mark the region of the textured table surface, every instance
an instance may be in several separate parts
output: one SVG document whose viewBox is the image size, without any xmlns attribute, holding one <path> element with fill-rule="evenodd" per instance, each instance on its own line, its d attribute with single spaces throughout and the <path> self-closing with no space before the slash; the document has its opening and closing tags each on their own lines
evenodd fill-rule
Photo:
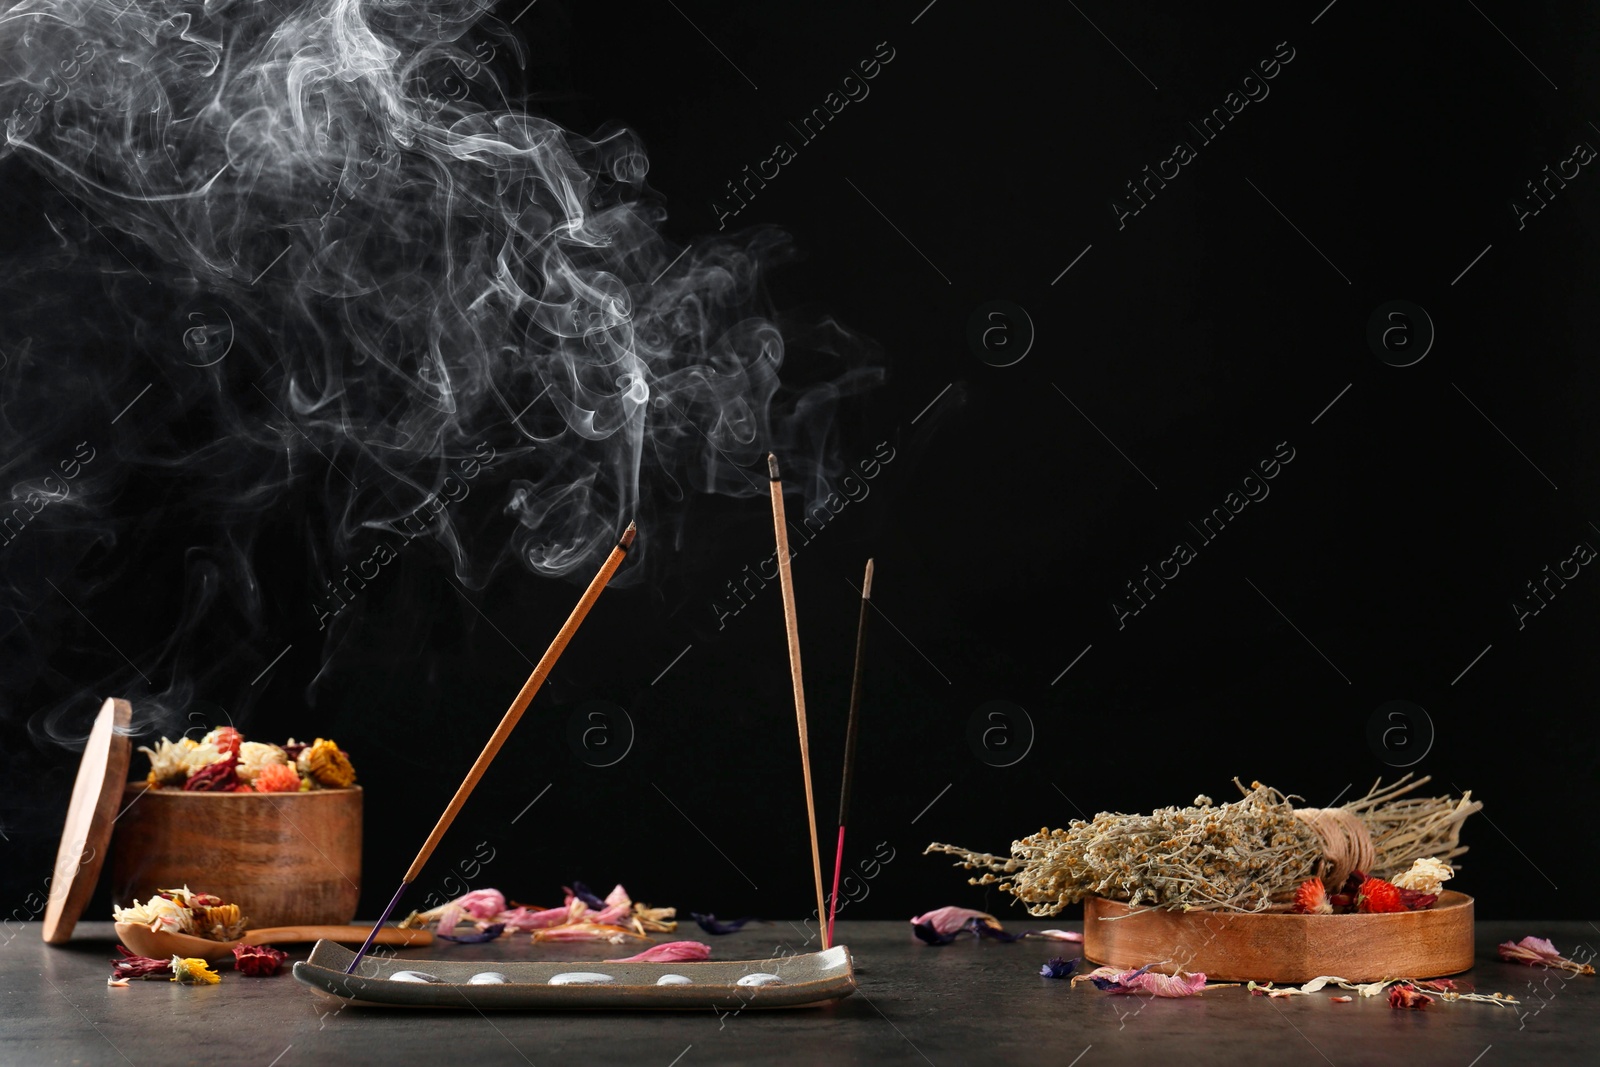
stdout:
<svg viewBox="0 0 1600 1067">
<path fill-rule="evenodd" d="M 41 943 L 38 924 L 11 924 L 0 941 L 0 1065 L 241 1064 L 265 1067 L 342 1064 L 636 1064 L 670 1067 L 715 1063 L 1029 1063 L 1094 1067 L 1105 1064 L 1375 1064 L 1491 1066 L 1600 1062 L 1600 979 L 1505 964 L 1495 958 L 1495 943 L 1529 934 L 1550 937 L 1568 956 L 1600 947 L 1600 927 L 1586 922 L 1479 923 L 1477 968 L 1463 977 L 1482 992 L 1504 992 L 1524 1002 L 1515 1008 L 1472 1003 L 1437 1003 L 1424 1012 L 1396 1011 L 1381 997 L 1338 1004 L 1327 994 L 1279 999 L 1253 997 L 1241 988 L 1216 989 L 1182 1001 L 1108 995 L 1037 976 L 1039 965 L 1054 954 L 1077 955 L 1077 945 L 1028 940 L 1017 944 L 963 941 L 937 949 L 913 941 L 904 922 L 840 922 L 839 935 L 853 951 L 861 990 L 829 1008 L 769 1012 L 666 1014 L 423 1013 L 351 1008 L 335 1012 L 290 977 L 251 980 L 225 969 L 221 985 L 197 988 L 145 981 L 114 989 L 104 984 L 114 943 L 109 923 L 81 923 L 71 944 L 52 948 Z M 525 935 L 486 945 L 442 945 L 401 953 L 416 958 L 598 960 L 616 952 L 608 946 L 532 946 Z M 719 958 L 764 958 L 796 928 L 778 923 L 711 940 Z M 1044 928 L 1045 923 L 1011 923 L 1012 928 Z"/>
</svg>

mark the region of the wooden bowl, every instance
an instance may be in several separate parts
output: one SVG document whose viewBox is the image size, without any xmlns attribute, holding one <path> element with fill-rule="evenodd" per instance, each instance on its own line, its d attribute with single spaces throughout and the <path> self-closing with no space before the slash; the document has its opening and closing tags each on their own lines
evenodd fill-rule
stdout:
<svg viewBox="0 0 1600 1067">
<path fill-rule="evenodd" d="M 349 924 L 356 912 L 360 889 L 362 846 L 362 792 L 360 787 L 277 794 L 190 792 L 174 789 L 147 790 L 144 782 L 132 782 L 123 794 L 123 812 L 116 822 L 111 847 L 113 899 L 119 907 L 147 898 L 158 888 L 188 887 L 238 904 L 252 927 Z"/>
<path fill-rule="evenodd" d="M 1208 911 L 1179 912 L 1160 909 L 1131 909 L 1123 903 L 1092 897 L 1085 901 L 1084 956 L 1093 962 L 1124 968 L 1156 964 L 1155 970 L 1203 972 L 1212 980 L 1300 983 L 1329 974 L 1353 981 L 1439 977 L 1469 970 L 1474 962 L 1474 898 L 1446 890 L 1432 908 L 1414 912 L 1345 915 L 1245 914 Z"/>
</svg>

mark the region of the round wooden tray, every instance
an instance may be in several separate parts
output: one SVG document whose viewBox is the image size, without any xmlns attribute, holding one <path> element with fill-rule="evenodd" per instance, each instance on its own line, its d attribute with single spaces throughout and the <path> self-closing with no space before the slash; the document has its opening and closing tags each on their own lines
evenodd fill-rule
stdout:
<svg viewBox="0 0 1600 1067">
<path fill-rule="evenodd" d="M 1085 901 L 1084 956 L 1092 962 L 1130 969 L 1152 963 L 1158 971 L 1204 972 L 1211 980 L 1298 983 L 1329 974 L 1353 981 L 1444 976 L 1471 969 L 1474 961 L 1474 902 L 1471 896 L 1445 890 L 1433 908 L 1415 912 L 1339 915 L 1259 914 L 1132 908 L 1123 903 L 1092 897 Z"/>
</svg>

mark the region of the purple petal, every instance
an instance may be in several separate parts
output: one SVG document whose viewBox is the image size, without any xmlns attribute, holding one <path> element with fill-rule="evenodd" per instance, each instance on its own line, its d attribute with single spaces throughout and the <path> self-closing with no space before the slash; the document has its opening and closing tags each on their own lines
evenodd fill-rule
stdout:
<svg viewBox="0 0 1600 1067">
<path fill-rule="evenodd" d="M 733 920 L 720 921 L 712 913 L 691 913 L 692 917 L 703 930 L 709 934 L 720 935 L 735 933 L 741 930 L 743 926 L 751 922 L 762 921 L 754 917 L 745 917 Z"/>
<path fill-rule="evenodd" d="M 1054 979 L 1064 979 L 1070 977 L 1074 972 L 1079 961 L 1077 958 L 1069 959 L 1056 957 L 1045 963 L 1039 972 L 1042 977 Z"/>
<path fill-rule="evenodd" d="M 440 939 L 463 944 L 470 944 L 483 943 L 495 940 L 505 931 L 506 923 L 495 923 L 476 933 L 458 936 L 441 933 L 435 935 Z"/>
<path fill-rule="evenodd" d="M 931 921 L 914 924 L 913 931 L 916 937 L 930 945 L 945 945 L 954 941 L 959 930 L 949 933 L 940 933 Z"/>
<path fill-rule="evenodd" d="M 571 888 L 572 895 L 582 901 L 589 907 L 598 911 L 606 908 L 606 903 L 589 889 L 582 881 L 575 881 Z"/>
<path fill-rule="evenodd" d="M 997 925 L 992 925 L 981 919 L 972 919 L 968 925 L 971 930 L 981 938 L 986 938 L 1008 943 L 1019 941 L 1027 936 L 1026 932 L 1008 933 Z"/>
</svg>

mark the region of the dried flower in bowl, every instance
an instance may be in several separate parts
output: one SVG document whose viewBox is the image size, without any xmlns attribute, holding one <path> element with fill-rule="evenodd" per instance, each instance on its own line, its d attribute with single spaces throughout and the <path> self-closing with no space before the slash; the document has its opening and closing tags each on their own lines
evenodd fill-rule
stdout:
<svg viewBox="0 0 1600 1067">
<path fill-rule="evenodd" d="M 209 745 L 217 750 L 221 754 L 229 754 L 238 755 L 244 737 L 238 730 L 231 726 L 225 726 L 216 728 L 207 733 L 200 741 L 200 745 Z"/>
<path fill-rule="evenodd" d="M 1409 910 L 1403 900 L 1399 889 L 1390 882 L 1377 878 L 1369 878 L 1361 883 L 1356 898 L 1358 910 L 1364 913 L 1391 913 Z"/>
<path fill-rule="evenodd" d="M 189 775 L 183 787 L 185 791 L 232 792 L 241 784 L 236 772 L 237 756 L 231 753 Z"/>
<path fill-rule="evenodd" d="M 186 737 L 175 742 L 163 737 L 154 749 L 142 745 L 139 750 L 149 756 L 151 768 L 147 776 L 147 782 L 151 787 L 182 786 L 189 776 L 218 759 L 221 754 L 214 746 L 204 745 Z"/>
<path fill-rule="evenodd" d="M 286 765 L 269 764 L 261 769 L 254 779 L 254 790 L 261 793 L 298 792 L 303 782 L 293 766 Z"/>
<path fill-rule="evenodd" d="M 1296 914 L 1317 914 L 1324 915 L 1333 913 L 1333 908 L 1329 901 L 1325 886 L 1320 878 L 1313 878 L 1305 881 L 1296 890 L 1292 910 Z"/>
<path fill-rule="evenodd" d="M 319 738 L 297 759 L 297 765 L 304 775 L 322 786 L 330 788 L 347 788 L 355 782 L 355 773 L 349 758 L 333 741 Z"/>
<path fill-rule="evenodd" d="M 1434 857 L 1416 859 L 1409 869 L 1394 877 L 1391 881 L 1399 888 L 1437 896 L 1442 890 L 1442 883 L 1454 876 L 1454 870 L 1450 864 Z"/>
<path fill-rule="evenodd" d="M 245 741 L 239 746 L 237 771 L 238 777 L 243 781 L 253 783 L 264 768 L 271 766 L 288 767 L 289 759 L 284 749 L 277 745 L 261 742 Z"/>
</svg>

